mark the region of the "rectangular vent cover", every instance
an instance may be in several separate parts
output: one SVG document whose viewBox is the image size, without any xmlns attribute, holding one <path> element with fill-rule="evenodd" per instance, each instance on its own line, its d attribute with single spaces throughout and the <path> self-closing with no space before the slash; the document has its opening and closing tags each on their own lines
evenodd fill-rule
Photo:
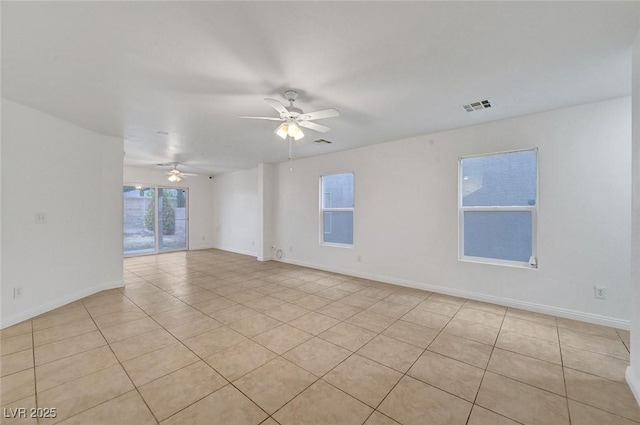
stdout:
<svg viewBox="0 0 640 425">
<path fill-rule="evenodd" d="M 491 106 L 490 102 L 487 100 L 483 100 L 464 105 L 463 104 L 463 108 L 468 112 L 471 112 L 488 108 L 492 107 Z"/>
<path fill-rule="evenodd" d="M 331 144 L 332 142 L 325 139 L 318 139 L 314 141 L 315 143 L 320 144 Z"/>
</svg>

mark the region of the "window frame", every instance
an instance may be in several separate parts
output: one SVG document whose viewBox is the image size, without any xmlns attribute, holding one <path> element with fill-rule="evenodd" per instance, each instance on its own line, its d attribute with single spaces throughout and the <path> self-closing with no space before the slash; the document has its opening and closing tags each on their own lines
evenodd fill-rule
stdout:
<svg viewBox="0 0 640 425">
<path fill-rule="evenodd" d="M 538 147 L 530 148 L 464 156 L 458 158 L 458 261 L 486 264 L 537 270 L 538 266 L 537 234 L 538 220 L 539 192 L 539 160 Z M 472 158 L 485 157 L 531 151 L 535 152 L 536 162 L 536 192 L 535 205 L 531 206 L 463 206 L 462 185 L 463 180 L 462 169 L 462 160 Z M 526 262 L 464 255 L 464 212 L 531 212 L 531 258 Z"/>
<path fill-rule="evenodd" d="M 355 172 L 351 171 L 342 171 L 338 172 L 333 172 L 321 174 L 319 178 L 319 245 L 324 246 L 353 249 L 355 245 L 355 206 L 356 202 L 355 191 Z M 353 207 L 349 208 L 323 208 L 325 194 L 323 186 L 323 178 L 327 176 L 338 175 L 341 174 L 351 174 L 353 182 Z M 352 242 L 351 244 L 344 243 L 326 242 L 324 240 L 324 212 L 352 212 L 353 227 Z"/>
</svg>

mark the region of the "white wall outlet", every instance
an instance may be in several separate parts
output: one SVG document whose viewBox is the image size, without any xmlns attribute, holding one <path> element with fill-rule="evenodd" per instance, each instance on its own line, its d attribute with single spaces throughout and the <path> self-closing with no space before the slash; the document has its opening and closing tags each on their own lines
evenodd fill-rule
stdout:
<svg viewBox="0 0 640 425">
<path fill-rule="evenodd" d="M 14 287 L 14 291 L 13 298 L 16 299 L 21 298 L 22 296 L 22 288 L 20 287 Z"/>
<path fill-rule="evenodd" d="M 596 286 L 598 285 L 594 286 L 594 295 L 596 299 L 606 299 L 607 292 L 606 287 Z"/>
<path fill-rule="evenodd" d="M 35 214 L 35 216 L 34 220 L 35 224 L 42 224 L 46 223 L 46 214 L 42 212 L 39 212 Z"/>
</svg>

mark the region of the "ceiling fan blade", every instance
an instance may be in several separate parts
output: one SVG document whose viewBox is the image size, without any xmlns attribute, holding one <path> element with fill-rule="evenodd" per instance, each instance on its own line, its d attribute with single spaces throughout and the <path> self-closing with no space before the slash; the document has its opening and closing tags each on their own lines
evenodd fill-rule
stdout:
<svg viewBox="0 0 640 425">
<path fill-rule="evenodd" d="M 320 132 L 325 133 L 331 130 L 331 128 L 323 125 L 308 121 L 299 121 L 298 124 L 302 127 L 308 128 L 312 130 Z"/>
<path fill-rule="evenodd" d="M 339 112 L 336 109 L 331 108 L 322 110 L 301 114 L 297 119 L 304 120 L 314 120 L 327 118 L 336 117 L 340 116 Z"/>
<path fill-rule="evenodd" d="M 282 118 L 270 117 L 265 117 L 247 116 L 238 116 L 238 118 L 245 119 L 258 119 L 262 120 L 279 121 L 283 121 L 283 119 Z"/>
<path fill-rule="evenodd" d="M 276 110 L 282 116 L 289 116 L 289 112 L 284 105 L 283 105 L 277 100 L 269 98 L 265 98 L 264 100 Z"/>
<path fill-rule="evenodd" d="M 179 173 L 182 175 L 180 176 L 198 176 L 198 174 L 188 173 L 181 173 L 183 172 Z"/>
</svg>

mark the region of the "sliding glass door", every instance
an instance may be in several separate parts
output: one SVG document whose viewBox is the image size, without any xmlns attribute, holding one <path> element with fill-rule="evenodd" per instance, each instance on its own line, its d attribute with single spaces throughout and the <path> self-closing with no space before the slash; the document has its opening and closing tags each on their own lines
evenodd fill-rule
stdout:
<svg viewBox="0 0 640 425">
<path fill-rule="evenodd" d="M 161 187 L 124 186 L 123 191 L 123 253 L 127 256 L 188 249 L 188 189 Z"/>
</svg>

